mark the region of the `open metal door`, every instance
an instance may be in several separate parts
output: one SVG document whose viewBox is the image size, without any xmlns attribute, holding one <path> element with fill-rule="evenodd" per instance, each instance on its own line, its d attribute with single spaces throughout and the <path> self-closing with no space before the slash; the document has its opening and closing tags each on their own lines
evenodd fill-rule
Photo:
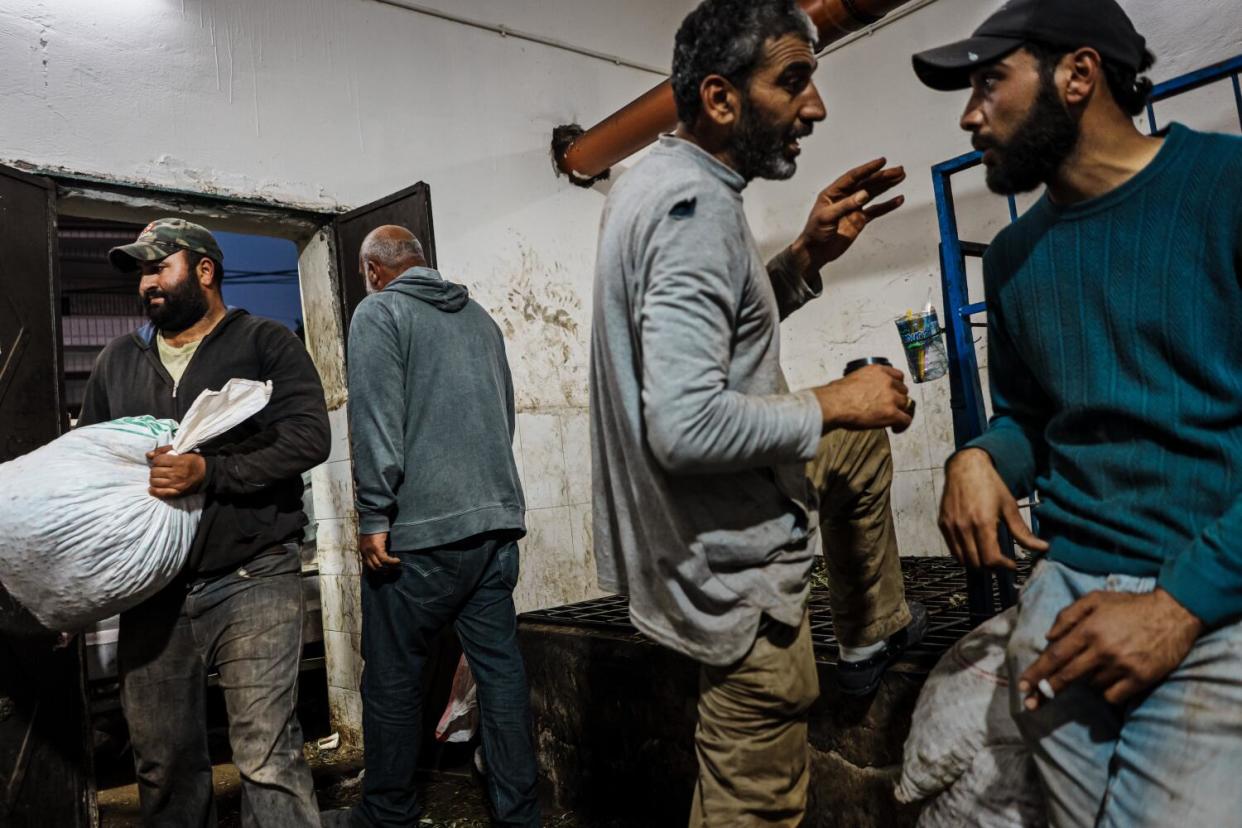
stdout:
<svg viewBox="0 0 1242 828">
<path fill-rule="evenodd" d="M 356 307 L 366 296 L 365 282 L 358 268 L 359 252 L 363 240 L 370 231 L 384 225 L 398 225 L 408 228 L 420 241 L 429 267 L 438 267 L 429 184 L 420 182 L 410 187 L 344 214 L 335 219 L 337 261 L 341 295 L 343 331 L 348 338 L 349 323 Z M 434 734 L 440 715 L 449 698 L 452 680 L 463 650 L 450 625 L 431 642 L 422 680 L 423 704 L 423 734 L 419 750 L 420 766 L 427 769 L 435 769 L 444 746 L 435 739 Z"/>
<path fill-rule="evenodd" d="M 377 227 L 390 224 L 404 226 L 414 233 L 422 244 L 428 265 L 434 269 L 437 265 L 430 188 L 426 183 L 420 182 L 413 186 L 339 216 L 335 221 L 338 273 L 340 278 L 343 328 L 346 333 L 354 310 L 366 295 L 365 283 L 358 269 L 358 256 L 362 241 L 369 232 Z"/>
<path fill-rule="evenodd" d="M 21 828 L 28 826 L 89 826 L 96 823 L 81 636 L 66 648 L 54 649 L 58 637 L 43 628 L 0 587 L 0 827 Z M 54 184 L 49 180 L 0 167 L 0 463 L 16 458 L 58 437 L 68 426 L 64 410 Z"/>
<path fill-rule="evenodd" d="M 62 399 L 62 363 L 58 305 L 59 299 L 58 270 L 55 245 L 54 185 L 47 179 L 26 175 L 0 166 L 0 463 L 21 456 L 61 435 L 65 427 Z"/>
</svg>

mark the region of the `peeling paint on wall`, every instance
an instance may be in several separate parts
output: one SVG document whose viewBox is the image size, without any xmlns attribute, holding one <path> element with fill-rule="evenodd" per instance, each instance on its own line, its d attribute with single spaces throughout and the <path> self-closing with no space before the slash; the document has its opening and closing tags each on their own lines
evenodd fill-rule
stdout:
<svg viewBox="0 0 1242 828">
<path fill-rule="evenodd" d="M 564 266 L 556 262 L 548 264 L 524 241 L 519 241 L 516 262 L 516 273 L 498 280 L 507 287 L 499 306 L 490 309 L 506 338 L 510 363 L 515 377 L 515 404 L 519 411 L 586 407 L 588 398 L 587 379 L 589 344 L 589 314 L 577 289 L 566 277 Z"/>
<path fill-rule="evenodd" d="M 309 334 L 307 338 L 308 349 L 319 374 L 324 387 L 325 399 L 330 412 L 341 408 L 348 400 L 348 389 L 345 368 L 339 344 L 331 341 L 325 342 L 323 336 L 316 338 L 314 346 Z M 326 302 L 319 298 L 309 299 L 304 297 L 303 302 L 304 316 L 308 332 L 312 324 L 323 326 L 325 318 L 337 311 L 335 302 Z"/>
<path fill-rule="evenodd" d="M 170 186 L 162 180 L 153 177 L 125 178 L 84 168 L 73 169 L 56 165 L 42 165 L 22 159 L 0 157 L 0 164 L 32 174 L 49 176 L 82 183 L 84 189 L 92 183 L 149 192 L 151 205 L 164 204 L 179 197 L 188 198 L 214 197 L 238 200 L 238 205 L 229 209 L 236 211 L 246 211 L 246 203 L 285 210 L 324 214 L 346 213 L 351 208 L 326 198 L 321 201 L 301 201 L 284 197 L 272 188 L 261 186 L 254 188 L 244 182 L 235 188 L 221 187 L 216 181 L 202 178 L 198 173 L 184 178 L 178 186 Z M 126 195 L 127 202 L 134 206 L 140 206 L 140 198 Z M 92 198 L 99 198 L 101 194 L 94 194 Z"/>
<path fill-rule="evenodd" d="M 300 284 L 308 350 L 321 378 L 329 411 L 337 410 L 346 403 L 349 396 L 345 368 L 343 325 L 334 269 L 335 256 L 329 233 L 321 231 L 306 243 L 299 257 Z"/>
</svg>

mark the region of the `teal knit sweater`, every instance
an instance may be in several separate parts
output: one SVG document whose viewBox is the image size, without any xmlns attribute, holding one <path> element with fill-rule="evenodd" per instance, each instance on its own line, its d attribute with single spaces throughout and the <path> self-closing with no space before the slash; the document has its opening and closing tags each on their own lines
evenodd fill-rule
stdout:
<svg viewBox="0 0 1242 828">
<path fill-rule="evenodd" d="M 1050 558 L 1087 573 L 1157 576 L 1158 584 L 1210 627 L 1242 618 L 1242 138 L 1196 132 L 1174 124 L 1156 158 L 1137 176 L 1106 195 L 1068 207 L 1056 207 L 1046 196 L 998 236 L 983 259 L 989 328 L 988 369 L 995 415 L 987 432 L 970 445 L 987 450 L 1004 480 L 1019 497 L 1038 489 L 1040 533 L 1051 544 Z"/>
</svg>

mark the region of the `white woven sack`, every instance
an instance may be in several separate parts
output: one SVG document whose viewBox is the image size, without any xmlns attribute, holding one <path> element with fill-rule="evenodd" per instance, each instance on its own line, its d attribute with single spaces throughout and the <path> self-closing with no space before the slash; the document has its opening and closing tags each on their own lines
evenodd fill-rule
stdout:
<svg viewBox="0 0 1242 828">
<path fill-rule="evenodd" d="M 147 452 L 170 443 L 175 453 L 184 453 L 220 435 L 262 410 L 271 396 L 271 384 L 233 378 L 219 392 L 205 391 L 197 398 L 181 424 L 148 416 L 120 419 L 79 428 L 22 457 L 0 465 L 0 583 L 47 628 L 71 632 L 128 609 L 166 586 L 183 569 L 200 519 L 203 497 L 197 494 L 167 501 L 150 496 Z"/>
<path fill-rule="evenodd" d="M 999 744 L 985 746 L 976 756 L 964 774 L 945 791 L 932 798 L 920 814 L 916 828 L 1047 828 L 1046 808 L 1033 759 L 1026 746 Z"/>
<path fill-rule="evenodd" d="M 896 791 L 897 800 L 908 803 L 931 799 L 920 815 L 918 828 L 1040 828 L 1046 824 L 1045 810 L 1031 756 L 1010 713 L 1008 671 L 1005 651 L 1016 620 L 1017 608 L 1011 608 L 976 628 L 952 647 L 932 671 L 918 699 L 904 750 L 902 773 Z"/>
<path fill-rule="evenodd" d="M 1012 608 L 984 623 L 957 642 L 941 659 L 929 676 L 921 692 L 913 714 L 911 730 L 905 742 L 902 775 L 896 793 L 901 802 L 915 802 L 940 793 L 960 777 L 971 765 L 977 753 L 990 743 L 1021 744 L 1021 738 L 1009 712 L 1008 677 L 1005 661 L 1006 646 L 1016 617 L 1016 609 Z"/>
</svg>

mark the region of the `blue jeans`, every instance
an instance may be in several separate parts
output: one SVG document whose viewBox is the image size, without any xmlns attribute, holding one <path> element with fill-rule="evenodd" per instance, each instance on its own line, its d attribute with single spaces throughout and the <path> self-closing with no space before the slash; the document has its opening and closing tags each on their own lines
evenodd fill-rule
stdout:
<svg viewBox="0 0 1242 828">
<path fill-rule="evenodd" d="M 537 769 L 532 736 L 528 685 L 517 639 L 517 625 L 512 593 L 518 579 L 518 547 L 514 541 L 492 536 L 479 536 L 444 548 L 392 553 L 402 564 L 363 576 L 362 590 L 364 670 L 362 680 L 365 771 L 362 802 L 354 811 L 354 822 L 367 826 L 415 826 L 421 809 L 416 799 L 415 782 L 422 715 L 421 682 L 431 640 L 449 624 L 453 624 L 477 683 L 483 751 L 487 772 L 487 792 L 497 824 L 508 826 L 539 826 L 540 814 L 536 796 Z"/>
<path fill-rule="evenodd" d="M 122 702 L 133 744 L 143 825 L 182 828 L 217 825 L 206 726 L 207 673 L 215 668 L 227 707 L 232 757 L 242 780 L 242 822 L 243 826 L 320 826 L 319 814 L 296 711 L 304 609 L 298 544 L 285 544 L 263 554 L 224 576 L 188 584 L 180 581 L 121 616 L 118 652 Z"/>
<path fill-rule="evenodd" d="M 1052 828 L 1132 828 L 1177 826 L 1221 826 L 1242 824 L 1242 789 L 1237 782 L 1242 755 L 1242 623 L 1234 623 L 1202 635 L 1181 665 L 1153 690 L 1124 706 L 1110 705 L 1086 682 L 1071 686 L 1033 712 L 1022 710 L 1015 683 L 1010 683 L 1015 719 L 1034 755 L 1048 803 Z M 1007 651 L 1011 675 L 1020 675 L 1048 645 L 1045 636 L 1060 611 L 1092 591 L 1151 592 L 1156 579 L 1121 575 L 1100 576 L 1083 573 L 1046 559 L 1038 564 L 1021 595 L 1017 622 Z"/>
</svg>

